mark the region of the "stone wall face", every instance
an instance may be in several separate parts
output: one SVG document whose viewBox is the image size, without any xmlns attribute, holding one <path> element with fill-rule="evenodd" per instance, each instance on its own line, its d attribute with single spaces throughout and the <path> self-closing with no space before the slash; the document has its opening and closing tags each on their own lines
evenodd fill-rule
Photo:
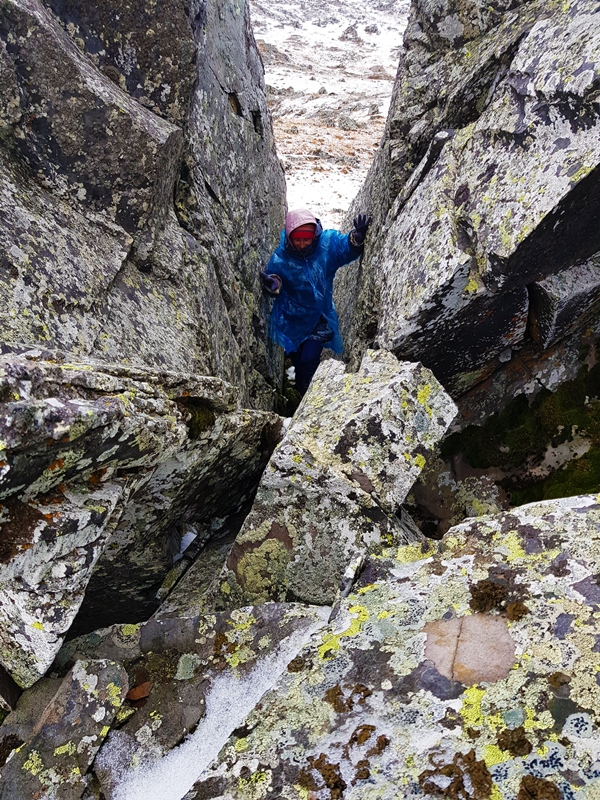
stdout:
<svg viewBox="0 0 600 800">
<path fill-rule="evenodd" d="M 519 350 L 534 356 L 557 338 L 535 336 L 530 302 L 539 281 L 570 269 L 570 286 L 589 280 L 589 261 L 600 249 L 600 235 L 594 221 L 600 206 L 600 171 L 598 81 L 600 70 L 600 40 L 597 5 L 584 1 L 560 8 L 537 2 L 501 4 L 492 10 L 483 4 L 467 2 L 432 4 L 420 0 L 413 5 L 382 149 L 354 209 L 369 207 L 375 217 L 361 268 L 353 266 L 338 278 L 337 299 L 351 362 L 356 363 L 365 348 L 375 343 L 402 358 L 420 359 L 457 398 L 493 373 L 500 375 Z M 599 310 L 582 306 L 589 345 L 589 321 Z M 572 308 L 578 303 L 566 296 L 560 302 Z M 568 331 L 578 327 L 571 314 Z M 522 383 L 536 379 L 528 372 Z"/>
<path fill-rule="evenodd" d="M 0 276 L 2 339 L 12 345 L 41 345 L 117 361 L 219 376 L 238 386 L 244 403 L 272 409 L 281 370 L 277 355 L 265 342 L 266 301 L 262 297 L 257 276 L 282 228 L 285 180 L 275 153 L 260 59 L 251 30 L 247 5 L 239 0 L 217 4 L 171 0 L 158 6 L 138 0 L 127 7 L 111 2 L 96 6 L 76 0 L 11 0 L 0 11 L 0 73 L 4 90 L 0 108 Z"/>
</svg>

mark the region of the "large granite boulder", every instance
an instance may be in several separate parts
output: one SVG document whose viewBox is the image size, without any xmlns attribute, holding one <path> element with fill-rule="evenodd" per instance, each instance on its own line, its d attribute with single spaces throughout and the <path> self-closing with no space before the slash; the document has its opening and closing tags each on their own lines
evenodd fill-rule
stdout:
<svg viewBox="0 0 600 800">
<path fill-rule="evenodd" d="M 372 560 L 330 626 L 317 634 L 288 667 L 288 672 L 228 741 L 217 761 L 185 796 L 186 800 L 257 800 L 326 798 L 394 800 L 398 798 L 460 798 L 464 800 L 593 799 L 600 789 L 599 646 L 600 507 L 597 496 L 584 496 L 519 507 L 505 514 L 467 521 L 449 531 L 438 547 L 389 549 L 386 558 Z"/>
<path fill-rule="evenodd" d="M 594 222 L 600 206 L 600 158 L 597 89 L 600 60 L 600 30 L 597 5 L 590 0 L 559 6 L 540 2 L 488 4 L 477 2 L 436 3 L 414 0 L 382 150 L 355 207 L 370 207 L 376 217 L 363 263 L 339 276 L 337 298 L 353 362 L 374 341 L 402 358 L 419 359 L 430 368 L 456 398 L 494 372 L 503 372 L 514 353 L 524 347 L 534 356 L 576 324 L 579 312 L 589 315 L 592 302 L 566 301 L 573 290 L 564 285 L 546 324 L 540 318 L 540 282 L 572 268 L 569 286 L 593 283 L 589 266 L 578 266 L 600 250 L 600 235 Z M 530 344 L 527 322 L 532 308 L 538 319 L 537 344 Z M 551 328 L 553 314 L 564 320 Z"/>
<path fill-rule="evenodd" d="M 255 502 L 228 556 L 219 587 L 221 602 L 232 606 L 272 599 L 295 599 L 315 603 L 332 603 L 343 582 L 351 580 L 367 554 L 387 542 L 423 541 L 417 530 L 408 529 L 396 513 L 434 448 L 455 416 L 456 407 L 430 372 L 419 364 L 400 363 L 387 351 L 368 351 L 357 373 L 346 373 L 343 363 L 331 360 L 321 365 L 283 439 L 276 449 L 261 480 Z"/>
<path fill-rule="evenodd" d="M 185 523 L 208 522 L 215 516 L 231 514 L 252 493 L 280 432 L 280 418 L 269 412 L 238 410 L 236 389 L 217 378 L 89 362 L 73 363 L 60 353 L 37 351 L 3 357 L 0 366 L 0 515 L 0 663 L 21 686 L 29 686 L 47 671 L 86 596 L 78 621 L 81 630 L 91 630 L 104 623 L 144 620 L 159 604 L 155 593 L 172 564 L 168 546 L 173 530 Z"/>
<path fill-rule="evenodd" d="M 171 1 L 158 5 L 137 0 L 126 7 L 111 1 L 98 7 L 76 0 L 8 0 L 0 18 L 0 74 L 4 88 L 0 108 L 0 268 L 2 341 L 56 347 L 81 355 L 93 354 L 107 360 L 220 376 L 240 388 L 245 404 L 272 409 L 281 378 L 281 358 L 265 339 L 267 303 L 261 294 L 258 274 L 278 236 L 284 212 L 284 178 L 275 154 L 260 58 L 252 35 L 247 4 L 230 1 L 220 5 Z"/>
</svg>

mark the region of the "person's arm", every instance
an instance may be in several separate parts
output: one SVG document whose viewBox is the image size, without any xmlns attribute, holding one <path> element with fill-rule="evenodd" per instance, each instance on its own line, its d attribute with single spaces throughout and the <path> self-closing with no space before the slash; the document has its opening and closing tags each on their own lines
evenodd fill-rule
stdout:
<svg viewBox="0 0 600 800">
<path fill-rule="evenodd" d="M 349 234 L 343 234 L 337 231 L 333 241 L 330 256 L 330 263 L 334 273 L 341 267 L 359 258 L 363 251 L 365 238 L 371 219 L 367 214 L 359 214 L 354 221 L 354 227 Z"/>
</svg>

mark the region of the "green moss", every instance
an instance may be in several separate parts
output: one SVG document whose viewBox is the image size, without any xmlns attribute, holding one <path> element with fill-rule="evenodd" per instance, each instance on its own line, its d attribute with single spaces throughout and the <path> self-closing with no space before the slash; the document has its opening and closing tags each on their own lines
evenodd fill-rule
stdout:
<svg viewBox="0 0 600 800">
<path fill-rule="evenodd" d="M 206 431 L 214 426 L 216 418 L 215 412 L 204 403 L 197 398 L 187 398 L 181 401 L 186 408 L 187 416 L 186 424 L 188 428 L 188 432 L 190 440 L 196 440 Z"/>
<path fill-rule="evenodd" d="M 443 456 L 448 459 L 461 451 L 472 466 L 478 468 L 499 467 L 508 474 L 501 484 L 508 492 L 513 506 L 566 496 L 597 492 L 600 486 L 600 364 L 590 370 L 586 367 L 582 368 L 575 379 L 559 386 L 554 393 L 543 388 L 530 406 L 525 396 L 518 396 L 503 412 L 493 415 L 482 427 L 472 426 L 448 438 L 442 446 Z M 542 463 L 549 446 L 555 447 L 572 441 L 576 435 L 584 438 L 591 446 L 587 453 L 579 458 L 575 457 L 565 465 L 540 479 L 528 477 L 531 470 Z"/>
<path fill-rule="evenodd" d="M 584 366 L 575 379 L 563 384 L 553 393 L 543 388 L 530 406 L 526 397 L 521 395 L 499 414 L 492 415 L 482 427 L 470 426 L 463 431 L 447 438 L 442 447 L 442 455 L 447 458 L 461 451 L 473 467 L 485 469 L 494 466 L 507 471 L 541 460 L 549 444 L 556 446 L 571 439 L 574 431 L 585 432 L 594 444 L 600 445 L 600 402 L 589 402 L 600 395 L 600 364 L 589 370 Z"/>
<path fill-rule="evenodd" d="M 569 463 L 563 468 L 554 472 L 546 479 L 512 491 L 512 503 L 518 505 L 543 500 L 589 493 L 599 492 L 600 484 L 600 446 L 593 446 L 585 455 Z"/>
</svg>

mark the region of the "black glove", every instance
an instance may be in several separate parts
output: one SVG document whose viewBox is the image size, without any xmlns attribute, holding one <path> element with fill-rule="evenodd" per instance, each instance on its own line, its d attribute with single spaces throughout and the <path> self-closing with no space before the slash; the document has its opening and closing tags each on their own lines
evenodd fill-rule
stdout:
<svg viewBox="0 0 600 800">
<path fill-rule="evenodd" d="M 261 271 L 260 277 L 263 288 L 271 295 L 278 295 L 281 288 L 282 282 L 281 278 L 275 274 L 267 274 Z"/>
<path fill-rule="evenodd" d="M 354 228 L 350 234 L 350 240 L 353 245 L 359 247 L 363 245 L 366 234 L 372 218 L 367 214 L 361 213 L 353 220 Z"/>
</svg>

